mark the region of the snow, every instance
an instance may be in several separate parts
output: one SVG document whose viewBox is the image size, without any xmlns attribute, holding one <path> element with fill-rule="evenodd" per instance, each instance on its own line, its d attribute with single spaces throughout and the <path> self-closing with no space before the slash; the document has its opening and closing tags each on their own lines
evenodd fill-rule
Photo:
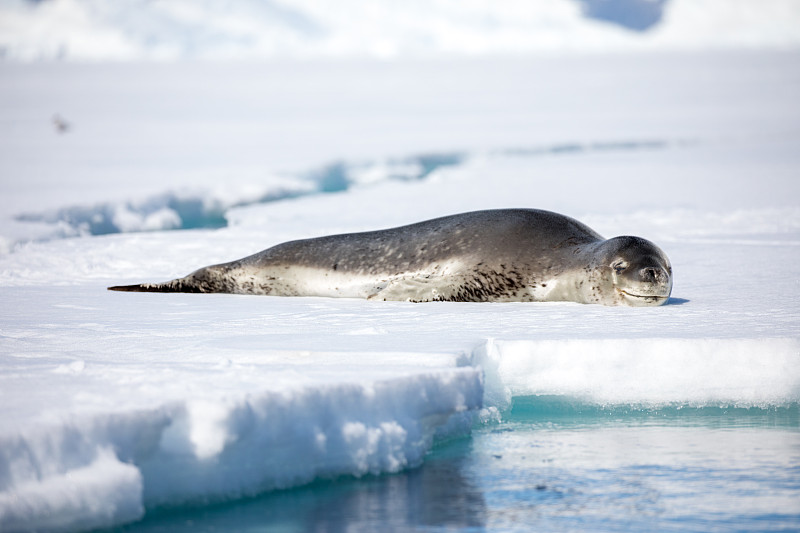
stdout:
<svg viewBox="0 0 800 533">
<path fill-rule="evenodd" d="M 404 38 L 422 6 L 378 7 L 362 16 L 396 24 L 391 32 L 370 24 L 345 39 L 352 22 L 310 0 L 278 14 L 284 29 L 250 45 L 256 57 L 287 46 L 284 56 L 348 56 L 336 61 L 208 63 L 1 63 L 0 76 L 0 403 L 0 530 L 78 531 L 133 522 L 154 508 L 227 500 L 326 478 L 395 472 L 419 465 L 434 444 L 500 418 L 515 399 L 556 397 L 604 408 L 721 407 L 772 409 L 800 403 L 800 187 L 797 176 L 800 160 L 800 62 L 795 51 L 663 52 L 696 45 L 721 4 L 708 0 L 705 11 L 676 0 L 666 4 L 662 22 L 640 35 L 581 16 L 578 2 L 531 8 L 508 2 L 495 19 L 511 41 L 538 23 L 591 28 L 580 47 L 632 39 L 653 43 L 681 27 L 693 34 L 651 54 L 409 59 Z M 567 303 L 505 304 L 369 302 L 360 300 L 107 292 L 107 285 L 172 279 L 205 265 L 240 258 L 285 240 L 389 227 L 471 209 L 537 206 L 581 219 L 606 237 L 630 233 L 653 240 L 668 253 L 676 273 L 672 301 L 660 308 L 611 308 Z M 147 27 L 129 2 L 105 3 L 55 0 L 38 4 L 3 2 L 4 45 L 9 58 L 51 57 L 61 38 L 70 43 L 68 59 L 97 59 L 98 41 L 111 58 L 224 57 L 241 35 L 262 34 L 264 20 L 207 17 L 215 3 L 148 3 L 148 10 L 162 10 L 163 28 Z M 490 39 L 471 41 L 475 25 L 486 24 L 480 2 L 454 19 L 455 4 L 436 2 L 429 35 L 444 36 L 419 45 L 446 52 L 457 43 L 476 42 L 466 56 L 511 49 Z M 725 28 L 754 19 L 751 36 L 759 34 L 759 14 L 783 12 L 779 26 L 758 48 L 794 42 L 781 24 L 796 24 L 796 3 L 773 1 L 756 13 L 745 1 Z M 404 57 L 392 62 L 350 57 L 355 46 L 348 38 L 371 47 Z M 53 41 L 29 37 L 62 15 L 70 17 Z M 318 39 L 292 41 L 291 34 L 333 27 Z M 176 42 L 161 40 L 180 20 L 199 33 L 176 32 Z M 536 44 L 515 43 L 515 52 L 545 46 L 547 31 Z M 56 114 L 70 124 L 61 134 L 51 124 Z M 73 42 L 80 29 L 89 41 L 84 49 Z"/>
</svg>

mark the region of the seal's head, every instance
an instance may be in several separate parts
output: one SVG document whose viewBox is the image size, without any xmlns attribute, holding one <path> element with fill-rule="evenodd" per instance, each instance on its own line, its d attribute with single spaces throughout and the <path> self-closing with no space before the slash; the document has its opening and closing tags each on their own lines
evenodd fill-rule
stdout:
<svg viewBox="0 0 800 533">
<path fill-rule="evenodd" d="M 601 258 L 597 265 L 601 278 L 608 284 L 606 293 L 613 304 L 635 306 L 658 306 L 667 302 L 671 292 L 673 280 L 671 264 L 665 253 L 653 243 L 645 239 L 631 236 L 622 236 L 609 239 L 601 243 L 599 257 Z"/>
</svg>

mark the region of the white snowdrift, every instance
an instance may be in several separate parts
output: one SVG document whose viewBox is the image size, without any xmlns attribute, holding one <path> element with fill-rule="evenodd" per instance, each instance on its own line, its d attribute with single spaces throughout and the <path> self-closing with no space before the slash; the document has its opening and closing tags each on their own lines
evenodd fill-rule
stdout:
<svg viewBox="0 0 800 533">
<path fill-rule="evenodd" d="M 130 410 L 99 410 L 90 414 L 56 410 L 31 416 L 39 422 L 5 425 L 0 440 L 0 525 L 3 531 L 70 531 L 109 526 L 140 519 L 146 507 L 228 499 L 309 482 L 315 478 L 395 472 L 419 464 L 432 444 L 434 433 L 454 415 L 468 416 L 482 404 L 482 375 L 474 368 L 432 369 L 388 377 L 385 366 L 376 372 L 366 369 L 349 378 L 335 369 L 316 379 L 289 376 L 296 385 L 268 386 L 272 382 L 302 370 L 254 372 L 265 386 L 246 392 L 219 395 L 219 389 L 207 388 L 207 394 L 156 403 L 153 407 Z M 60 385 L 62 393 L 73 386 L 76 396 L 103 393 L 81 379 L 82 365 L 52 369 L 55 373 L 72 372 L 73 385 Z M 106 373 L 107 397 L 124 390 L 133 395 L 137 391 L 111 371 Z M 168 386 L 163 389 L 167 398 L 171 395 Z M 367 354 L 373 360 L 380 354 Z M 451 422 L 450 428 L 463 427 Z"/>
<path fill-rule="evenodd" d="M 589 404 L 605 406 L 629 405 L 639 408 L 657 408 L 666 406 L 771 408 L 791 405 L 800 401 L 800 342 L 797 338 L 759 339 L 696 339 L 663 338 L 659 339 L 586 339 L 537 341 L 492 341 L 480 352 L 476 360 L 487 372 L 487 402 L 507 406 L 514 396 L 559 396 Z"/>
<path fill-rule="evenodd" d="M 73 467 L 65 471 L 62 466 L 30 453 L 30 459 L 37 464 L 4 463 L 3 467 L 26 468 L 56 468 L 60 472 L 34 479 L 15 483 L 12 488 L 0 493 L 0 523 L 5 531 L 77 531 L 109 526 L 134 521 L 142 517 L 144 510 L 141 500 L 142 480 L 140 472 L 132 465 L 119 461 L 113 451 L 99 447 L 89 464 Z M 22 448 L 32 447 L 34 443 L 20 441 L 12 444 L 4 441 L 3 447 L 18 446 Z M 75 458 L 69 457 L 71 463 Z"/>
</svg>

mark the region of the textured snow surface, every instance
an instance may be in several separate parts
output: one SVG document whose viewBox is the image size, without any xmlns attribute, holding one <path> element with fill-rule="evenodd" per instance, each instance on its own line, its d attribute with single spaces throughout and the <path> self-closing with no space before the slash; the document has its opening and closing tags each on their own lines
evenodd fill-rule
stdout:
<svg viewBox="0 0 800 533">
<path fill-rule="evenodd" d="M 800 63 L 796 54 L 765 52 L 487 61 L 312 64 L 265 64 L 258 68 L 226 65 L 0 65 L 0 181 L 0 403 L 0 531 L 82 530 L 134 521 L 154 507 L 230 499 L 326 477 L 392 472 L 420 464 L 435 440 L 456 436 L 502 415 L 514 397 L 556 396 L 602 407 L 727 406 L 768 409 L 800 402 L 800 135 Z M 106 285 L 171 279 L 208 264 L 235 259 L 289 239 L 387 227 L 468 210 L 502 207 L 541 207 L 577 217 L 607 237 L 628 233 L 655 240 L 671 258 L 676 278 L 671 303 L 659 308 L 613 308 L 565 303 L 504 304 L 368 302 L 360 300 L 107 292 Z M 50 121 L 56 111 L 73 125 L 57 134 Z M 191 225 L 186 199 L 207 207 Z M 91 230 L 112 220 L 109 232 Z"/>
</svg>

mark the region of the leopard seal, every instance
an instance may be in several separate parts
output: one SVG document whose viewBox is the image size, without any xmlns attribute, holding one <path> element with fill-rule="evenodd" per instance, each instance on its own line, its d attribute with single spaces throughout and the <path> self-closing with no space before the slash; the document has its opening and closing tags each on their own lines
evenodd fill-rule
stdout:
<svg viewBox="0 0 800 533">
<path fill-rule="evenodd" d="M 584 224 L 565 215 L 539 209 L 501 209 L 463 213 L 384 230 L 334 235 L 283 243 L 238 260 L 202 268 L 184 277 L 161 283 L 108 287 L 116 291 L 261 294 L 265 295 L 343 297 L 422 302 L 435 301 L 568 301 L 609 305 L 654 306 L 666 303 L 672 290 L 672 268 L 666 254 L 653 243 L 640 237 L 623 236 L 606 239 Z"/>
</svg>

